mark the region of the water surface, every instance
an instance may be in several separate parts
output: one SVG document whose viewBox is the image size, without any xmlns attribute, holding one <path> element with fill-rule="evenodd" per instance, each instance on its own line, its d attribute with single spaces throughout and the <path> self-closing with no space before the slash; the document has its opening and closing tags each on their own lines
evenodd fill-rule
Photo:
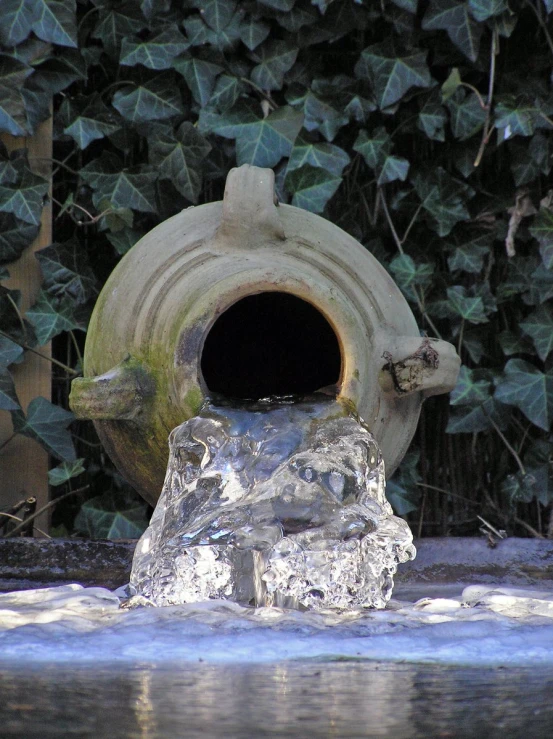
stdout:
<svg viewBox="0 0 553 739">
<path fill-rule="evenodd" d="M 388 737 L 392 739 L 426 739 L 433 737 L 534 737 L 550 737 L 553 724 L 553 669 L 513 669 L 465 668 L 430 665 L 316 661 L 265 665 L 215 665 L 203 663 L 155 666 L 146 664 L 126 667 L 83 665 L 76 667 L 44 666 L 21 669 L 14 666 L 0 668 L 0 737 L 125 737 L 171 739 L 175 737 L 218 739 L 270 737 L 310 738 L 317 737 Z"/>
</svg>

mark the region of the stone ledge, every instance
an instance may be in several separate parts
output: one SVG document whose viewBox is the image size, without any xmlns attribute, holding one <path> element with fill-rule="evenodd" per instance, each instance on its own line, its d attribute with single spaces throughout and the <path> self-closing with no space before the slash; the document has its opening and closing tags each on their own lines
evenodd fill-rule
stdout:
<svg viewBox="0 0 553 739">
<path fill-rule="evenodd" d="M 23 538 L 0 539 L 0 591 L 35 588 L 62 584 L 72 582 L 90 586 L 102 586 L 112 589 L 118 587 L 128 581 L 136 540 L 111 541 L 76 539 L 39 539 Z"/>
<path fill-rule="evenodd" d="M 553 587 L 553 540 L 510 538 L 500 541 L 495 548 L 490 548 L 483 538 L 425 538 L 416 542 L 417 559 L 400 566 L 395 581 L 399 589 L 460 584 L 476 584 L 533 585 L 548 589 Z M 101 586 L 113 589 L 128 582 L 136 540 L 107 541 L 103 540 L 14 538 L 0 540 L 0 591 L 36 588 L 72 582 L 90 586 Z"/>
</svg>

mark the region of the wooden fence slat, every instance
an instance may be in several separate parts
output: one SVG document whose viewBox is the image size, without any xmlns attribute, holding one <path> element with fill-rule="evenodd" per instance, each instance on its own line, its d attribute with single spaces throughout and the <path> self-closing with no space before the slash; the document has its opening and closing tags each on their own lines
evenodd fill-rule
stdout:
<svg viewBox="0 0 553 739">
<path fill-rule="evenodd" d="M 24 497 L 35 496 L 37 500 L 37 509 L 46 504 L 49 498 L 48 478 L 49 458 L 45 450 L 34 440 L 18 435 L 6 445 L 0 454 L 0 507 L 4 509 Z M 20 290 L 22 294 L 21 307 L 25 312 L 35 300 L 40 290 L 41 278 L 40 268 L 34 254 L 38 250 L 49 245 L 52 239 L 52 207 L 49 201 L 43 209 L 40 231 L 35 241 L 23 253 L 19 260 L 8 265 L 11 278 L 3 283 L 7 288 Z M 18 396 L 24 410 L 34 397 L 41 396 L 51 400 L 51 363 L 27 351 L 24 362 L 11 368 Z M 27 148 L 30 166 L 33 171 L 45 177 L 51 177 L 52 137 L 52 118 L 40 125 L 33 137 L 17 138 L 2 134 L 1 139 L 9 151 L 21 148 Z M 2 411 L 0 415 L 0 444 L 12 435 L 13 431 L 10 413 Z M 34 520 L 39 529 L 48 530 L 50 514 L 46 513 Z M 42 354 L 49 356 L 51 349 L 49 345 L 39 348 Z"/>
</svg>

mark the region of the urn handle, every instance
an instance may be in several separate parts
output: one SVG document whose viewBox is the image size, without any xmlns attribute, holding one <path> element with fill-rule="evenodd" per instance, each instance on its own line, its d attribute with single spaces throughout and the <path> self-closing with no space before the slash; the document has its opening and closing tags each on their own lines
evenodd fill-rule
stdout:
<svg viewBox="0 0 553 739">
<path fill-rule="evenodd" d="M 76 417 L 81 419 L 137 421 L 147 408 L 156 391 L 154 379 L 141 362 L 129 356 L 119 364 L 101 376 L 74 379 L 72 383 L 69 404 Z"/>
<path fill-rule="evenodd" d="M 221 223 L 215 235 L 215 244 L 222 248 L 256 248 L 274 244 L 285 240 L 285 234 L 278 211 L 278 202 L 275 195 L 274 184 L 275 179 L 273 170 L 243 164 L 241 167 L 231 169 L 226 180 Z"/>
<path fill-rule="evenodd" d="M 379 377 L 379 384 L 384 392 L 400 397 L 404 397 L 420 391 L 426 397 L 449 392 L 455 387 L 460 367 L 460 359 L 453 345 L 445 341 L 433 338 L 411 337 L 400 336 L 393 339 L 382 353 L 382 367 Z"/>
</svg>

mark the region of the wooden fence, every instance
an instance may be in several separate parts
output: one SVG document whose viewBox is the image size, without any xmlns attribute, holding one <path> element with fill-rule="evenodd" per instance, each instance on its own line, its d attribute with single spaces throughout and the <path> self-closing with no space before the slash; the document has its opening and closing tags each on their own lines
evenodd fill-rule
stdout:
<svg viewBox="0 0 553 739">
<path fill-rule="evenodd" d="M 37 498 L 37 509 L 48 503 L 49 494 L 47 473 L 49 466 L 48 454 L 36 441 L 17 434 L 0 452 L 0 509 L 8 508 L 20 500 L 32 496 Z M 40 289 L 41 275 L 38 262 L 34 255 L 36 251 L 49 245 L 52 239 L 52 208 L 50 200 L 43 209 L 39 234 L 33 244 L 25 250 L 20 258 L 7 266 L 11 277 L 4 283 L 7 288 L 21 290 L 21 308 L 25 312 L 35 300 Z M 34 397 L 41 396 L 51 400 L 51 365 L 48 360 L 50 346 L 42 346 L 39 351 L 46 359 L 27 351 L 23 363 L 11 367 L 18 396 L 24 411 Z M 31 169 L 38 174 L 49 178 L 51 174 L 52 140 L 52 118 L 39 126 L 35 136 L 27 138 L 17 138 L 1 133 L 0 138 L 9 151 L 26 147 Z M 13 434 L 10 412 L 6 411 L 0 411 L 0 445 Z M 47 531 L 49 518 L 48 513 L 34 519 L 36 527 Z"/>
</svg>

